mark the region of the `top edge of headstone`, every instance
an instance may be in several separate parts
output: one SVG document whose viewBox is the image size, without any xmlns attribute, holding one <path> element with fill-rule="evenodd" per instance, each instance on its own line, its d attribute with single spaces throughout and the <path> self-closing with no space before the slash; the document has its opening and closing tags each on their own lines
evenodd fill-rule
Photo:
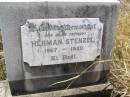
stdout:
<svg viewBox="0 0 130 97">
<path fill-rule="evenodd" d="M 119 0 L 10 0 L 12 1 L 8 0 L 0 0 L 0 2 L 97 2 L 101 3 L 99 2 L 104 3 L 119 3 Z"/>
</svg>

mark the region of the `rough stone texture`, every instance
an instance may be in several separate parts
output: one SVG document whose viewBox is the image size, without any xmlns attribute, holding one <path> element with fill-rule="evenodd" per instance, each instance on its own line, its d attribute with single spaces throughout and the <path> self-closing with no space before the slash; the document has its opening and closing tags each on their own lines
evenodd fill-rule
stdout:
<svg viewBox="0 0 130 97">
<path fill-rule="evenodd" d="M 58 91 L 50 92 L 41 93 L 33 94 L 26 95 L 16 96 L 12 96 L 10 90 L 9 86 L 7 81 L 0 81 L 0 97 L 60 97 L 73 95 L 82 94 L 86 93 L 93 92 L 101 91 L 105 89 L 106 90 L 112 89 L 112 85 L 111 87 L 110 83 L 103 84 L 91 86 L 84 87 L 71 89 L 62 90 Z"/>
<path fill-rule="evenodd" d="M 20 26 L 24 25 L 27 19 L 34 19 L 55 18 L 100 18 L 100 20 L 104 25 L 103 35 L 102 48 L 101 59 L 111 59 L 111 53 L 113 45 L 115 35 L 116 23 L 118 15 L 119 7 L 119 2 L 111 2 L 107 3 L 103 2 L 94 3 L 90 2 L 89 3 L 85 2 L 77 2 L 79 3 L 73 2 L 68 2 L 64 3 L 60 2 L 59 3 L 53 2 L 39 2 L 35 3 L 31 2 L 32 3 L 25 2 L 27 3 L 0 3 L 0 25 L 2 32 L 5 55 L 7 70 L 7 75 L 9 82 L 10 80 L 10 85 L 12 93 L 16 93 L 19 91 L 25 91 L 30 92 L 40 90 L 42 89 L 47 90 L 52 90 L 53 87 L 54 89 L 61 88 L 65 88 L 69 83 L 60 84 L 50 88 L 48 88 L 48 85 L 52 84 L 58 81 L 64 80 L 72 77 L 76 75 L 76 71 L 74 67 L 77 66 L 78 73 L 82 71 L 89 66 L 93 62 L 87 62 L 70 64 L 66 64 L 50 66 L 44 66 L 32 68 L 30 68 L 27 64 L 23 64 L 22 55 L 21 39 Z M 102 63 L 104 64 L 97 65 L 90 70 L 74 83 L 73 86 L 87 85 L 94 84 L 99 81 L 103 82 L 106 77 L 106 75 L 109 70 L 110 63 Z"/>
</svg>

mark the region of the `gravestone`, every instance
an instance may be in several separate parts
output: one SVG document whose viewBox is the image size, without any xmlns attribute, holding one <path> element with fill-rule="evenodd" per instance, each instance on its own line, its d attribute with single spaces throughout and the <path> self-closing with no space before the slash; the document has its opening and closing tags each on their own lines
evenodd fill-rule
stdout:
<svg viewBox="0 0 130 97">
<path fill-rule="evenodd" d="M 93 65 L 97 59 L 104 60 L 111 60 L 111 53 L 113 46 L 116 29 L 116 24 L 118 16 L 119 8 L 119 4 L 120 4 L 118 0 L 105 0 L 107 1 L 99 0 L 95 1 L 87 0 L 83 2 L 36 2 L 8 3 L 0 3 L 0 27 L 2 31 L 3 40 L 7 72 L 7 78 L 8 78 L 12 94 L 19 94 L 35 92 L 51 91 L 55 90 L 64 89 L 69 86 L 70 88 L 83 86 L 97 84 L 104 82 L 106 82 L 106 77 L 108 73 L 110 68 L 111 62 L 106 62 L 100 63 Z M 70 79 L 75 78 L 74 81 Z M 62 83 L 59 81 L 66 81 Z M 81 76 L 76 79 L 80 74 Z"/>
</svg>

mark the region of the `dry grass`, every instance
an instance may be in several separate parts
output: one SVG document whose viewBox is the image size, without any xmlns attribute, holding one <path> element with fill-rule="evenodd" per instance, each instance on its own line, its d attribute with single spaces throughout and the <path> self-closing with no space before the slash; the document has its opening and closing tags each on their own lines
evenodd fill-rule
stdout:
<svg viewBox="0 0 130 97">
<path fill-rule="evenodd" d="M 130 57 L 130 45 L 128 44 L 129 42 L 127 41 L 117 40 L 117 44 L 114 49 L 113 58 L 113 62 L 112 66 L 111 71 L 110 81 L 114 87 L 114 92 L 117 93 L 123 94 L 122 95 L 122 97 L 126 97 L 127 96 L 126 95 L 130 97 L 130 59 L 129 61 Z M 124 94 L 125 96 L 123 96 Z"/>
<path fill-rule="evenodd" d="M 121 11 L 119 20 L 118 27 L 117 35 L 116 44 L 113 50 L 113 63 L 111 68 L 111 72 L 110 81 L 113 85 L 114 86 L 114 90 L 112 96 L 115 96 L 115 94 L 119 94 L 118 93 L 122 95 L 121 97 L 130 97 L 130 0 L 122 0 L 121 3 L 122 4 L 121 7 Z"/>
<path fill-rule="evenodd" d="M 2 40 L 2 36 L 0 32 L 0 80 L 5 80 L 6 78 L 5 70 L 6 72 L 5 67 L 5 63 L 3 51 L 2 48 L 3 50 Z M 0 29 L 0 31 L 1 31 L 1 30 Z"/>
<path fill-rule="evenodd" d="M 6 78 L 6 77 L 5 70 L 6 72 L 5 67 L 5 62 L 2 50 L 0 53 L 0 80 L 5 80 Z"/>
</svg>

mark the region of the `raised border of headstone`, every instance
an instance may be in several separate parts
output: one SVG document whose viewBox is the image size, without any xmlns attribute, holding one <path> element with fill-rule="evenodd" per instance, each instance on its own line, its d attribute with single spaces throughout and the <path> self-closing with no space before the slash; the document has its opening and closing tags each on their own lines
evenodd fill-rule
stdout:
<svg viewBox="0 0 130 97">
<path fill-rule="evenodd" d="M 102 93 L 98 95 L 102 95 L 104 92 L 102 91 L 110 91 L 114 88 L 109 84 L 111 83 L 105 83 L 107 84 L 102 84 L 98 85 L 88 86 L 77 88 L 62 90 L 49 92 L 41 93 L 33 94 L 23 95 L 25 94 L 21 95 L 13 96 L 14 97 L 69 97 L 73 95 L 76 96 L 84 94 L 89 96 L 90 95 L 95 95 L 95 91 L 96 92 Z M 7 80 L 3 80 L 5 81 L 0 81 L 0 97 L 12 97 L 8 82 Z M 106 95 L 110 95 L 108 94 L 103 94 Z"/>
</svg>

